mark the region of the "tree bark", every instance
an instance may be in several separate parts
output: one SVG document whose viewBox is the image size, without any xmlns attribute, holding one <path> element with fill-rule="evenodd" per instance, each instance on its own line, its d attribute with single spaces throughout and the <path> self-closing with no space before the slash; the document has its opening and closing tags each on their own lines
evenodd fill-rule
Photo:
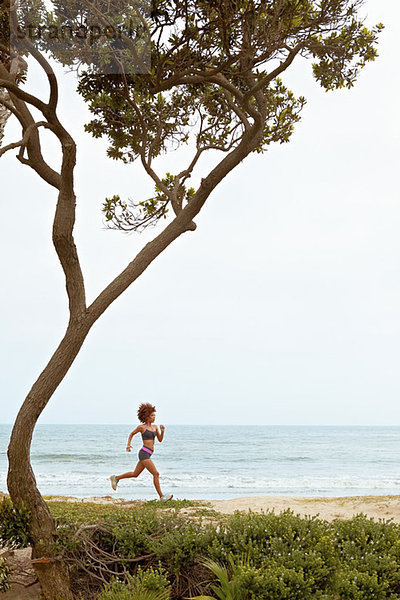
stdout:
<svg viewBox="0 0 400 600">
<path fill-rule="evenodd" d="M 11 113 L 0 101 L 0 147 L 1 147 L 4 134 L 5 127 L 8 119 Z M 7 101 L 5 102 L 10 102 L 8 91 L 4 88 L 0 88 L 0 99 Z"/>
<path fill-rule="evenodd" d="M 68 569 L 64 563 L 56 557 L 53 545 L 55 528 L 54 520 L 36 485 L 36 481 L 30 462 L 30 451 L 32 436 L 37 420 L 54 392 L 68 371 L 79 351 L 91 327 L 91 323 L 88 318 L 85 323 L 70 325 L 63 339 L 47 365 L 31 389 L 19 412 L 14 425 L 8 449 L 9 469 L 7 481 L 11 499 L 16 506 L 24 504 L 32 515 L 31 533 L 34 541 L 32 555 L 33 560 L 44 559 L 39 562 L 33 562 L 45 600 L 72 600 Z"/>
</svg>

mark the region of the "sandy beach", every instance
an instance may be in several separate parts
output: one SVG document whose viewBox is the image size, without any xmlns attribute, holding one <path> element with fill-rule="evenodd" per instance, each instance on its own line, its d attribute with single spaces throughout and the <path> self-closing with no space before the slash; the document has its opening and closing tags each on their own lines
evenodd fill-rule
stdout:
<svg viewBox="0 0 400 600">
<path fill-rule="evenodd" d="M 232 514 L 235 510 L 246 511 L 251 510 L 255 512 L 264 511 L 273 511 L 277 513 L 290 508 L 295 513 L 304 516 L 308 515 L 313 516 L 317 515 L 321 518 L 330 521 L 336 518 L 349 519 L 360 512 L 376 519 L 382 518 L 386 520 L 390 519 L 396 522 L 400 522 L 400 496 L 358 496 L 333 498 L 319 497 L 314 498 L 300 497 L 253 497 L 211 501 L 213 508 L 219 512 Z"/>
<path fill-rule="evenodd" d="M 303 516 L 315 516 L 330 521 L 336 518 L 349 519 L 357 514 L 362 513 L 375 519 L 391 520 L 400 523 L 400 495 L 388 495 L 386 496 L 360 496 L 338 497 L 242 497 L 224 500 L 201 500 L 197 501 L 223 514 L 232 514 L 236 511 L 251 511 L 255 512 L 268 511 L 273 511 L 277 514 L 285 510 L 290 509 L 296 514 Z M 72 502 L 92 502 L 100 504 L 111 504 L 122 505 L 126 507 L 133 506 L 144 502 L 121 499 L 116 499 L 111 496 L 80 498 L 68 497 L 52 497 L 47 500 L 66 500 Z"/>
</svg>

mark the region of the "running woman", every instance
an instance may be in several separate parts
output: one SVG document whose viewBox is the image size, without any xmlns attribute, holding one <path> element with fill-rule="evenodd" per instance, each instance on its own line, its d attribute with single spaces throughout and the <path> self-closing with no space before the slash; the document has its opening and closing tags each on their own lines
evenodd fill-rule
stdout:
<svg viewBox="0 0 400 600">
<path fill-rule="evenodd" d="M 118 482 L 122 479 L 127 478 L 137 478 L 144 469 L 147 469 L 153 476 L 154 485 L 161 501 L 165 502 L 171 499 L 173 495 L 162 494 L 159 481 L 159 474 L 153 462 L 152 457 L 154 450 L 154 441 L 156 436 L 159 442 L 163 441 L 165 429 L 164 425 L 160 425 L 160 430 L 155 423 L 155 416 L 156 408 L 149 403 L 142 403 L 139 407 L 137 414 L 138 418 L 141 423 L 129 434 L 126 450 L 128 453 L 132 450 L 131 442 L 134 435 L 140 432 L 142 436 L 143 445 L 138 454 L 139 461 L 134 471 L 125 473 L 120 475 L 111 475 L 110 479 L 113 490 L 117 489 Z"/>
</svg>

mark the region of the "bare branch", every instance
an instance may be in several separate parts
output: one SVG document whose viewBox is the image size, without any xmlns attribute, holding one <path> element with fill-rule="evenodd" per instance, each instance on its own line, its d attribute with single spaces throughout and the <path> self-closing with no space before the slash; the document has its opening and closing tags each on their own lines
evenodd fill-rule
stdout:
<svg viewBox="0 0 400 600">
<path fill-rule="evenodd" d="M 202 153 L 208 148 L 206 147 L 202 147 L 198 148 L 196 153 L 192 161 L 188 167 L 184 170 L 180 172 L 177 176 L 180 179 L 182 179 L 182 183 L 187 179 L 189 178 Z"/>
<path fill-rule="evenodd" d="M 9 101 L 9 95 L 7 90 L 0 89 L 0 148 L 1 146 L 4 135 L 4 132 L 6 124 L 11 114 L 14 113 L 13 107 Z"/>
<path fill-rule="evenodd" d="M 0 91 L 0 105 L 4 106 L 7 110 L 16 116 L 21 123 L 22 125 L 22 116 L 20 112 L 9 102 L 5 99 L 3 94 L 1 94 L 1 89 Z M 7 94 L 8 96 L 8 91 Z"/>
<path fill-rule="evenodd" d="M 25 149 L 30 136 L 34 130 L 40 127 L 44 127 L 47 128 L 52 129 L 52 127 L 49 123 L 41 121 L 42 122 L 37 122 L 30 125 L 26 130 L 23 137 L 20 141 L 12 143 L 5 147 L 0 150 L 0 158 L 7 151 L 17 147 L 21 147 L 19 158 L 23 156 L 24 149 Z"/>
<path fill-rule="evenodd" d="M 20 142 L 15 142 L 8 145 L 3 148 L 0 148 L 0 157 L 8 151 L 20 146 L 21 146 L 22 142 L 22 140 L 18 141 Z"/>
<path fill-rule="evenodd" d="M 47 105 L 50 110 L 55 110 L 58 102 L 58 86 L 56 77 L 52 68 L 49 63 L 41 53 L 36 48 L 32 42 L 25 36 L 22 41 L 29 53 L 33 56 L 43 69 L 48 77 L 50 88 L 50 94 L 49 101 Z M 15 10 L 11 10 L 11 18 L 14 29 L 16 31 L 18 27 L 18 22 Z M 24 101 L 28 101 L 26 97 Z M 42 111 L 46 115 L 46 113 Z"/>
<path fill-rule="evenodd" d="M 48 105 L 43 102 L 36 97 L 26 92 L 20 88 L 15 82 L 10 79 L 4 79 L 0 78 L 0 87 L 4 87 L 11 93 L 21 100 L 30 104 L 34 106 L 40 110 L 42 114 L 46 116 L 48 109 Z M 4 70 L 8 74 L 5 68 L 0 64 L 0 72 Z M 4 71 L 3 76 L 4 78 Z"/>
<path fill-rule="evenodd" d="M 234 103 L 232 95 L 225 86 L 224 88 L 223 86 L 223 92 L 231 109 L 239 118 L 244 125 L 244 126 L 247 131 L 250 127 L 250 124 L 245 113 Z"/>
<path fill-rule="evenodd" d="M 298 43 L 296 47 L 291 50 L 288 56 L 285 61 L 281 62 L 279 66 L 270 73 L 263 77 L 252 87 L 248 90 L 244 96 L 244 101 L 246 101 L 252 96 L 253 96 L 260 90 L 266 86 L 274 79 L 280 74 L 288 68 L 293 61 L 296 56 L 300 51 L 304 45 L 303 43 Z"/>
<path fill-rule="evenodd" d="M 167 188 L 159 177 L 151 167 L 149 163 L 146 158 L 145 151 L 144 147 L 142 147 L 141 155 L 141 161 L 146 171 L 156 184 L 159 189 L 170 199 L 170 190 Z"/>
<path fill-rule="evenodd" d="M 33 130 L 33 134 L 29 138 L 27 145 L 29 160 L 23 159 L 20 161 L 29 166 L 33 169 L 48 183 L 57 189 L 60 189 L 60 174 L 51 168 L 44 160 L 41 152 L 40 141 L 37 130 Z M 10 92 L 10 96 L 13 106 L 6 102 L 2 101 L 0 102 L 7 106 L 18 119 L 24 131 L 31 125 L 35 123 L 31 113 L 25 102 L 12 92 Z M 4 65 L 0 62 L 0 76 L 7 77 L 7 83 L 10 83 L 11 77 Z M 15 86 L 18 92 L 19 88 Z"/>
</svg>

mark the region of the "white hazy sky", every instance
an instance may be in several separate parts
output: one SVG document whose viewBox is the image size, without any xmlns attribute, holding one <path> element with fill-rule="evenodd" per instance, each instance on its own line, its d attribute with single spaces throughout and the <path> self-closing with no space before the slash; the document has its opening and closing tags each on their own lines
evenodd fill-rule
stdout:
<svg viewBox="0 0 400 600">
<path fill-rule="evenodd" d="M 379 48 L 379 58 L 364 69 L 354 89 L 325 93 L 311 77 L 311 63 L 298 58 L 284 81 L 308 101 L 290 144 L 271 146 L 267 154 L 250 156 L 217 189 L 197 219 L 198 231 L 184 235 L 158 259 L 95 325 L 71 369 L 40 418 L 40 423 L 132 423 L 139 401 L 150 401 L 158 407 L 158 422 L 170 423 L 400 425 L 400 203 L 398 182 L 400 149 L 398 42 L 400 15 L 399 0 L 367 0 L 364 9 L 369 26 L 382 21 L 385 25 Z M 0 422 L 11 423 L 30 387 L 59 342 L 67 322 L 67 306 L 63 275 L 50 240 L 56 194 L 32 171 L 18 162 L 12 151 L 0 160 L 2 265 Z M 78 199 L 76 239 L 86 280 L 89 302 L 129 262 L 149 236 L 104 230 L 100 208 L 105 197 L 113 194 L 140 199 L 152 189 L 138 164 L 127 166 L 110 160 L 105 156 L 106 140 L 95 140 L 82 129 L 89 116 L 75 89 L 74 75 L 60 72 L 62 121 L 78 142 L 76 181 Z M 159 162 L 160 172 L 181 169 L 182 155 L 175 153 Z M 28 84 L 45 93 L 42 76 L 32 67 Z M 46 136 L 50 164 L 58 165 L 59 156 L 56 144 Z M 20 138 L 17 124 L 9 121 L 5 143 Z"/>
</svg>

